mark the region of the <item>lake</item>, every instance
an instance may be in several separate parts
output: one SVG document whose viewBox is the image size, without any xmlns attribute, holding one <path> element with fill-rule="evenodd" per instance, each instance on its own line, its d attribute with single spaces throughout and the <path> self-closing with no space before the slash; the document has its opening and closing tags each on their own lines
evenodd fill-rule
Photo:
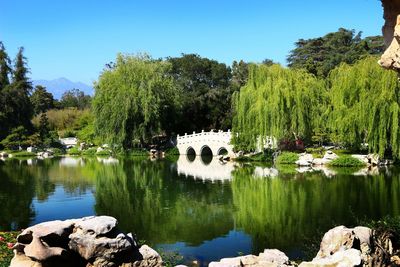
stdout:
<svg viewBox="0 0 400 267">
<path fill-rule="evenodd" d="M 310 244 L 320 241 L 324 232 L 336 225 L 355 226 L 360 220 L 379 219 L 387 215 L 400 215 L 400 170 L 396 167 L 376 169 L 313 169 L 288 166 L 273 168 L 269 166 L 220 162 L 217 158 L 188 158 L 182 155 L 177 161 L 161 160 L 151 161 L 144 158 L 81 158 L 67 157 L 41 160 L 35 159 L 24 160 L 10 159 L 0 163 L 0 200 L 1 206 L 0 231 L 21 229 L 34 224 L 50 220 L 74 218 L 96 214 L 116 217 L 122 230 L 136 234 L 137 238 L 167 255 L 177 252 L 184 257 L 182 262 L 187 263 L 195 260 L 204 265 L 213 260 L 252 253 L 257 254 L 267 248 L 277 248 L 283 251 L 292 259 L 310 258 Z"/>
</svg>

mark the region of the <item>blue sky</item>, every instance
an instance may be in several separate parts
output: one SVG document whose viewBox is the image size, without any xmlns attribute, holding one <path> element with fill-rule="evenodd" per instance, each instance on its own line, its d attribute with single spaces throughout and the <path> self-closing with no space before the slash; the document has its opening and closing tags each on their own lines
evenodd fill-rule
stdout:
<svg viewBox="0 0 400 267">
<path fill-rule="evenodd" d="M 118 52 L 129 53 L 147 52 L 156 58 L 171 56 L 178 56 L 182 53 L 194 53 L 229 64 L 234 60 L 241 60 L 259 62 L 266 58 L 285 64 L 286 57 L 298 39 L 317 37 L 336 30 L 341 27 L 363 31 L 363 36 L 379 35 L 383 24 L 381 4 L 379 0 L 209 0 L 124 0 L 64 0 L 0 0 L 0 39 L 5 45 L 10 56 L 14 57 L 18 47 L 24 46 L 32 79 L 53 79 L 61 77 L 90 84 L 96 79 L 106 63 L 113 60 Z"/>
</svg>

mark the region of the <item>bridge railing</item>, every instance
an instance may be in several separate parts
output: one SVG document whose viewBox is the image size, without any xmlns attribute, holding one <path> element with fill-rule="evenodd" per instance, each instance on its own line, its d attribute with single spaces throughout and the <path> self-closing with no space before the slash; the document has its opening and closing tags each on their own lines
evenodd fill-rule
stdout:
<svg viewBox="0 0 400 267">
<path fill-rule="evenodd" d="M 229 130 L 226 132 L 220 130 L 217 132 L 212 131 L 208 132 L 203 131 L 199 133 L 197 133 L 193 132 L 193 134 L 189 134 L 185 133 L 185 135 L 179 136 L 181 135 L 177 135 L 177 140 L 178 144 L 181 144 L 186 142 L 184 141 L 188 141 L 206 137 L 211 137 L 215 140 L 216 139 L 227 140 L 227 138 L 230 142 L 231 134 L 230 130 Z"/>
</svg>

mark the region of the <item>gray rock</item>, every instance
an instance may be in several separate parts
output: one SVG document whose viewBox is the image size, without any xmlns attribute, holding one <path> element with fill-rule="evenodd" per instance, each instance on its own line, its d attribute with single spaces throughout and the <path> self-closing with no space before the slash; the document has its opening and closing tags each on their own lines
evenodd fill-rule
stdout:
<svg viewBox="0 0 400 267">
<path fill-rule="evenodd" d="M 76 252 L 83 258 L 86 260 L 92 260 L 90 259 L 100 258 L 104 259 L 108 261 L 114 261 L 120 255 L 131 250 L 132 250 L 132 243 L 130 239 L 127 235 L 121 233 L 116 236 L 112 236 L 108 237 L 104 236 L 99 236 L 90 231 L 86 229 L 86 231 L 79 228 L 75 228 L 74 232 L 69 236 L 70 240 L 68 244 L 69 249 Z"/>
<path fill-rule="evenodd" d="M 327 161 L 331 161 L 339 157 L 333 152 L 329 150 L 327 151 L 326 152 L 323 157 L 323 159 Z"/>
<path fill-rule="evenodd" d="M 258 255 L 260 256 L 250 255 L 243 256 L 232 258 L 226 258 L 222 259 L 218 262 L 211 262 L 208 267 L 241 267 L 243 266 L 278 267 L 292 266 L 290 262 L 288 257 L 282 252 L 276 249 L 267 249 L 263 252 Z"/>
<path fill-rule="evenodd" d="M 301 267 L 331 267 L 335 266 L 340 267 L 344 267 L 359 266 L 361 263 L 361 253 L 359 250 L 353 249 L 350 249 L 346 250 L 342 250 L 323 258 L 316 258 L 314 259 L 310 262 L 303 262 L 298 266 Z"/>
<path fill-rule="evenodd" d="M 114 267 L 118 266 L 135 267 L 141 266 L 146 267 L 162 266 L 163 262 L 159 254 L 149 247 L 145 245 L 139 248 L 132 234 L 125 234 L 121 232 L 116 228 L 118 222 L 115 218 L 107 216 L 93 216 L 80 219 L 76 219 L 63 221 L 52 221 L 39 224 L 28 228 L 21 233 L 17 238 L 17 242 L 14 247 L 14 257 L 10 267 L 19 267 L 32 266 L 39 267 L 44 266 L 48 267 L 57 266 L 57 267 L 85 265 L 95 267 Z"/>
<path fill-rule="evenodd" d="M 117 226 L 117 221 L 115 218 L 108 216 L 91 216 L 89 217 L 85 217 L 80 220 L 76 221 L 75 226 L 76 228 L 80 228 L 85 234 L 90 233 L 88 234 L 103 235 L 107 233 L 108 233 L 112 230 Z"/>
</svg>

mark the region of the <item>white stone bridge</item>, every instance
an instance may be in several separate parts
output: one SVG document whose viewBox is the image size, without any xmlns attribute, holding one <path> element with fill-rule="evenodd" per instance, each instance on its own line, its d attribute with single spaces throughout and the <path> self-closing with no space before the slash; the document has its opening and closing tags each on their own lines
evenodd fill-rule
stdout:
<svg viewBox="0 0 400 267">
<path fill-rule="evenodd" d="M 198 156 L 210 154 L 213 156 L 223 155 L 227 155 L 231 157 L 234 157 L 233 147 L 230 142 L 231 140 L 231 133 L 229 129 L 228 132 L 219 131 L 217 132 L 209 131 L 211 132 L 207 132 L 195 133 L 194 131 L 192 135 L 177 136 L 177 147 L 181 155 L 198 155 Z"/>
</svg>

